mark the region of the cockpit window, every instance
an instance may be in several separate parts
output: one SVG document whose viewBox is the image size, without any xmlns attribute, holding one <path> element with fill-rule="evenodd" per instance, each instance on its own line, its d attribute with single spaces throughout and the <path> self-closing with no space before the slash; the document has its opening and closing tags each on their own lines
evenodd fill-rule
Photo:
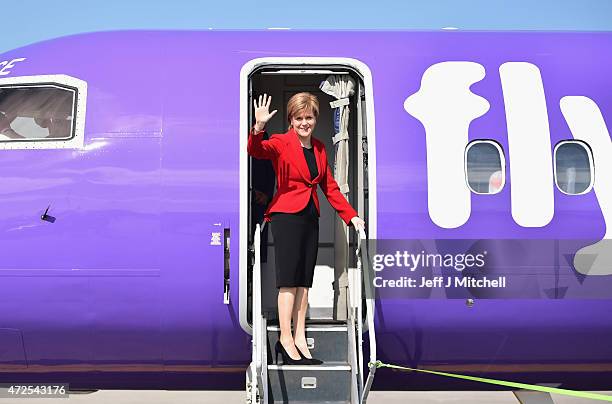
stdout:
<svg viewBox="0 0 612 404">
<path fill-rule="evenodd" d="M 557 186 L 563 193 L 571 195 L 578 195 L 586 193 L 592 188 L 593 182 L 593 160 L 591 151 L 586 144 L 580 141 L 563 141 L 556 145 L 554 153 L 555 171 L 555 182 Z"/>
<path fill-rule="evenodd" d="M 487 140 L 477 140 L 468 144 L 465 155 L 465 167 L 467 183 L 471 191 L 478 194 L 495 194 L 501 191 L 505 183 L 505 161 L 503 151 L 500 145 L 493 141 Z"/>
<path fill-rule="evenodd" d="M 13 85 L 0 87 L 0 142 L 36 141 L 47 140 L 66 140 L 74 137 L 74 122 L 76 95 L 76 91 L 70 88 L 66 88 L 52 84 L 38 84 L 34 85 Z"/>
</svg>

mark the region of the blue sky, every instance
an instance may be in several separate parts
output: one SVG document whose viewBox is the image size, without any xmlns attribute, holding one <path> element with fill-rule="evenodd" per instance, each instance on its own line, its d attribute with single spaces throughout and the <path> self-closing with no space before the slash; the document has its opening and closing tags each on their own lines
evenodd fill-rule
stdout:
<svg viewBox="0 0 612 404">
<path fill-rule="evenodd" d="M 407 1 L 373 0 L 369 1 L 353 0 L 268 1 L 264 0 L 230 1 L 176 0 L 172 1 L 142 0 L 3 0 L 0 42 L 0 52 L 42 40 L 76 33 L 120 29 L 255 29 L 274 27 L 289 27 L 295 29 L 397 29 L 436 30 L 450 26 L 468 30 L 557 30 L 612 31 L 612 0 L 435 0 Z"/>
</svg>

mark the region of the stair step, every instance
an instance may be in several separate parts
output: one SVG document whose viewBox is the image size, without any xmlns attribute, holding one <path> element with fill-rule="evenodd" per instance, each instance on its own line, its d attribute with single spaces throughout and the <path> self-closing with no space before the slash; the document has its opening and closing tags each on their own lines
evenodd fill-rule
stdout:
<svg viewBox="0 0 612 404">
<path fill-rule="evenodd" d="M 306 326 L 315 325 L 347 325 L 347 320 L 335 320 L 331 318 L 323 318 L 319 319 L 306 319 Z M 273 325 L 279 326 L 278 318 L 271 318 L 266 316 L 269 325 Z"/>
<path fill-rule="evenodd" d="M 306 328 L 306 336 L 310 352 L 313 357 L 321 360 L 326 363 L 333 362 L 348 363 L 348 333 L 346 325 L 308 325 Z M 280 328 L 277 326 L 267 326 L 268 332 L 267 344 L 269 363 L 276 364 L 275 346 L 280 336 Z"/>
<path fill-rule="evenodd" d="M 348 365 L 335 364 L 318 366 L 284 365 L 268 365 L 268 374 L 269 383 L 268 390 L 270 403 L 349 403 L 351 384 L 351 371 Z"/>
<path fill-rule="evenodd" d="M 268 365 L 268 369 L 271 370 L 300 371 L 307 370 L 337 371 L 350 371 L 350 365 L 345 362 L 334 362 L 330 363 L 325 363 L 321 365 Z"/>
<path fill-rule="evenodd" d="M 347 332 L 348 329 L 346 325 L 342 325 L 338 324 L 339 325 L 329 324 L 313 324 L 306 326 L 306 331 L 320 331 L 343 332 Z M 280 332 L 280 326 L 271 325 L 267 327 L 267 331 L 276 331 Z"/>
</svg>

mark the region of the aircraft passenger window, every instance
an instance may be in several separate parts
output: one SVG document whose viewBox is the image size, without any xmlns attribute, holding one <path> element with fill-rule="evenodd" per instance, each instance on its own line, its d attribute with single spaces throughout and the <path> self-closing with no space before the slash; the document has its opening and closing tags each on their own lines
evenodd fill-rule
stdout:
<svg viewBox="0 0 612 404">
<path fill-rule="evenodd" d="M 476 140 L 467 145 L 465 156 L 465 167 L 467 183 L 471 191 L 477 194 L 495 194 L 501 191 L 505 183 L 505 163 L 503 151 L 500 145 L 493 141 L 487 140 Z"/>
<path fill-rule="evenodd" d="M 23 141 L 30 141 L 48 139 L 58 140 L 69 139 L 73 136 L 74 118 L 76 91 L 71 89 L 49 84 L 38 85 L 12 86 L 0 87 L 0 142 Z"/>
<path fill-rule="evenodd" d="M 591 151 L 585 143 L 578 141 L 563 141 L 556 145 L 554 153 L 555 169 L 555 181 L 558 188 L 565 194 L 576 195 L 584 194 L 590 190 L 593 184 L 593 175 L 592 170 L 593 164 L 593 160 Z"/>
</svg>

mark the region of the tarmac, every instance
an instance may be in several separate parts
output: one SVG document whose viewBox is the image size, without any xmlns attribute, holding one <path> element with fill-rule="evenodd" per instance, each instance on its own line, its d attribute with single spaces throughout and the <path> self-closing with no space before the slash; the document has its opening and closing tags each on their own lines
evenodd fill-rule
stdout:
<svg viewBox="0 0 612 404">
<path fill-rule="evenodd" d="M 238 391 L 165 391 L 143 390 L 139 391 L 129 390 L 104 390 L 91 393 L 70 394 L 68 398 L 0 398 L 0 404 L 25 404 L 29 402 L 44 404 L 68 404 L 75 403 L 98 404 L 205 404 L 240 404 L 245 403 L 246 392 Z M 450 404 L 459 403 L 482 404 L 518 404 L 519 402 L 511 392 L 489 392 L 485 391 L 461 392 L 384 392 L 372 391 L 368 400 L 368 404 L 435 404 L 439 403 Z M 593 400 L 557 395 L 552 395 L 555 404 L 590 404 L 597 402 Z M 612 396 L 612 392 L 598 392 L 604 394 L 608 394 Z"/>
</svg>

